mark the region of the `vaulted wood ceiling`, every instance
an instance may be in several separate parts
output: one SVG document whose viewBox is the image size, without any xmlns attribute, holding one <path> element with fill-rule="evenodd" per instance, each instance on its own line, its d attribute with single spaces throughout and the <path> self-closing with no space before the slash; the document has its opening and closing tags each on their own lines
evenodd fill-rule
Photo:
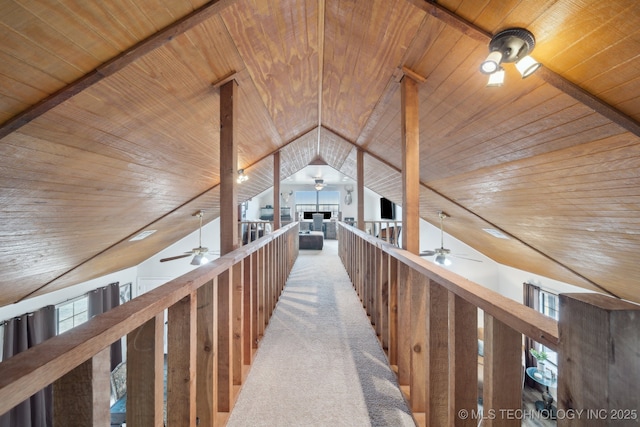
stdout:
<svg viewBox="0 0 640 427">
<path fill-rule="evenodd" d="M 355 179 L 356 149 L 365 150 L 365 185 L 397 203 L 401 203 L 400 82 L 403 67 L 425 79 L 420 88 L 421 217 L 435 225 L 439 209 L 448 212 L 447 231 L 500 263 L 640 303 L 640 173 L 640 5 L 633 1 L 507 0 L 221 0 L 210 3 L 201 0 L 43 1 L 0 1 L 0 236 L 0 306 L 136 265 L 198 227 L 191 214 L 204 208 L 206 222 L 219 215 L 219 96 L 212 84 L 234 73 L 239 85 L 239 166 L 252 176 L 240 189 L 241 200 L 252 197 L 273 185 L 273 152 L 281 151 L 282 177 L 293 174 L 317 157 Z M 533 54 L 545 67 L 524 81 L 508 63 L 505 86 L 491 89 L 477 69 L 486 55 L 490 35 L 514 26 L 530 29 L 538 41 Z M 159 230 L 146 240 L 131 243 L 127 240 L 144 229 Z M 512 237 L 508 240 L 495 239 L 481 229 L 495 228 Z"/>
</svg>

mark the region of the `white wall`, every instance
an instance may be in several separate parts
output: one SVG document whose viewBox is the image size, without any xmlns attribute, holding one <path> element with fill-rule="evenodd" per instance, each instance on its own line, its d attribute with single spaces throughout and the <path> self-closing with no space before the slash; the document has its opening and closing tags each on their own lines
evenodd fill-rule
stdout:
<svg viewBox="0 0 640 427">
<path fill-rule="evenodd" d="M 0 321 L 9 319 L 27 313 L 35 311 L 45 306 L 53 304 L 55 305 L 82 295 L 90 291 L 118 281 L 121 285 L 131 283 L 135 286 L 137 275 L 137 267 L 127 269 L 91 280 L 86 282 L 48 293 L 44 295 L 31 298 L 24 301 L 9 305 L 0 307 Z"/>
<path fill-rule="evenodd" d="M 499 291 L 499 270 L 500 264 L 487 257 L 460 241 L 449 235 L 445 231 L 444 238 L 444 247 L 451 250 L 451 257 L 452 265 L 443 267 L 465 278 L 497 292 Z M 441 247 L 441 235 L 440 228 L 420 219 L 420 251 L 431 250 Z M 436 257 L 424 257 L 432 263 Z"/>
<path fill-rule="evenodd" d="M 499 283 L 498 292 L 521 303 L 523 302 L 523 283 L 526 282 L 534 284 L 552 293 L 587 293 L 594 292 L 589 290 L 525 271 L 516 269 L 505 265 L 500 265 L 498 279 Z"/>
<path fill-rule="evenodd" d="M 137 296 L 167 282 L 188 272 L 198 267 L 190 264 L 192 256 L 161 263 L 159 260 L 163 258 L 180 255 L 191 250 L 199 246 L 199 231 L 197 230 L 138 265 L 137 269 L 136 292 Z M 218 218 L 203 226 L 202 231 L 202 245 L 208 248 L 210 252 L 207 257 L 210 261 L 219 258 L 220 244 L 220 220 Z"/>
<path fill-rule="evenodd" d="M 452 264 L 444 267 L 472 281 L 497 292 L 520 303 L 523 301 L 523 283 L 526 282 L 535 284 L 545 290 L 555 293 L 583 293 L 592 291 L 542 276 L 500 264 L 485 256 L 479 252 L 444 232 L 444 247 L 450 249 Z M 424 220 L 420 220 L 420 251 L 431 250 L 440 246 L 441 235 L 439 227 L 434 226 Z M 478 262 L 468 260 L 457 257 L 455 255 L 482 261 Z M 425 257 L 432 262 L 435 257 Z"/>
<path fill-rule="evenodd" d="M 137 266 L 41 296 L 32 298 L 16 304 L 0 307 L 0 321 L 31 312 L 50 304 L 57 304 L 84 294 L 92 290 L 116 281 L 122 284 L 130 282 L 134 284 L 132 292 L 135 297 L 196 268 L 190 264 L 191 257 L 160 263 L 159 259 L 182 254 L 198 246 L 198 230 Z M 444 246 L 452 251 L 452 265 L 445 268 L 481 285 L 500 293 L 518 302 L 522 302 L 522 282 L 528 282 L 536 284 L 542 288 L 555 293 L 582 292 L 591 292 L 584 289 L 538 275 L 499 264 L 449 235 L 445 233 Z M 420 219 L 420 250 L 432 250 L 440 245 L 440 229 Z M 213 251 L 219 252 L 220 223 L 217 219 L 203 226 L 202 244 Z M 380 220 L 380 195 L 365 188 L 365 220 Z M 259 207 L 272 203 L 273 190 L 268 191 L 254 198 L 249 204 L 253 219 L 259 219 Z M 342 205 L 343 217 L 357 217 L 357 194 L 354 189 L 352 205 Z M 282 192 L 301 190 L 308 190 L 309 186 L 282 185 Z M 400 206 L 396 205 L 396 218 L 401 219 L 402 211 Z M 343 186 L 339 186 L 342 202 L 346 193 Z M 293 195 L 287 205 L 295 207 L 295 199 Z M 456 257 L 455 255 L 482 261 L 478 262 Z M 218 254 L 210 256 L 210 259 L 219 258 Z M 425 257 L 432 262 L 435 257 Z"/>
</svg>

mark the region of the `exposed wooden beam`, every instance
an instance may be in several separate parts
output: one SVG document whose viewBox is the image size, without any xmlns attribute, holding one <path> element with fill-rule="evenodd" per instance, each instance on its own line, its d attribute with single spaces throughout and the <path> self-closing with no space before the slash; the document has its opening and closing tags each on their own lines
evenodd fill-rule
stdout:
<svg viewBox="0 0 640 427">
<path fill-rule="evenodd" d="M 220 244 L 221 256 L 231 252 L 238 247 L 238 232 L 237 223 L 238 217 L 237 208 L 238 202 L 237 175 L 237 115 L 238 105 L 237 98 L 238 88 L 236 80 L 230 80 L 220 88 Z"/>
<path fill-rule="evenodd" d="M 44 99 L 8 120 L 0 125 L 0 139 L 19 129 L 33 120 L 104 79 L 116 73 L 143 56 L 171 41 L 176 37 L 216 15 L 226 8 L 234 4 L 238 0 L 213 0 L 136 44 L 100 66 Z"/>
<path fill-rule="evenodd" d="M 401 83 L 401 105 L 402 117 L 401 121 L 402 161 L 403 204 L 402 209 L 402 247 L 415 255 L 419 253 L 419 238 L 420 234 L 419 225 L 420 212 L 419 211 L 420 199 L 419 140 L 419 109 L 418 82 L 406 74 Z"/>
<path fill-rule="evenodd" d="M 274 165 L 274 174 L 273 178 L 274 182 L 273 203 L 274 210 L 273 223 L 273 228 L 278 230 L 281 226 L 280 191 L 280 183 L 281 179 L 280 175 L 281 171 L 280 158 L 280 152 L 276 151 L 273 156 Z"/>
<path fill-rule="evenodd" d="M 357 170 L 357 180 L 356 178 L 357 186 L 357 228 L 363 231 L 365 230 L 364 217 L 364 151 L 358 148 L 357 153 L 357 160 L 356 164 Z"/>
<path fill-rule="evenodd" d="M 403 66 L 401 70 L 402 70 L 403 75 L 406 76 L 410 77 L 415 81 L 418 83 L 424 83 L 427 79 L 416 72 L 405 66 Z"/>
<path fill-rule="evenodd" d="M 320 155 L 321 132 L 322 122 L 323 79 L 324 61 L 325 22 L 325 16 L 326 12 L 325 5 L 325 0 L 318 0 L 318 79 L 318 95 L 317 93 L 318 101 L 318 116 L 317 139 L 317 155 Z"/>
<path fill-rule="evenodd" d="M 214 82 L 213 81 L 212 87 L 216 89 L 220 88 L 222 86 L 228 82 L 232 80 L 236 80 L 236 81 L 239 85 L 238 77 L 241 73 L 234 71 L 233 71 L 228 74 L 224 76 L 220 79 Z M 246 68 L 245 71 L 246 73 Z"/>
<path fill-rule="evenodd" d="M 592 109 L 628 131 L 640 137 L 640 122 L 627 115 L 601 99 L 585 90 L 549 69 L 543 67 L 534 74 L 539 78 Z M 475 40 L 482 42 L 489 43 L 493 35 L 476 26 L 441 6 L 433 2 L 427 2 L 423 0 L 405 0 L 450 26 L 455 28 L 467 36 Z"/>
</svg>

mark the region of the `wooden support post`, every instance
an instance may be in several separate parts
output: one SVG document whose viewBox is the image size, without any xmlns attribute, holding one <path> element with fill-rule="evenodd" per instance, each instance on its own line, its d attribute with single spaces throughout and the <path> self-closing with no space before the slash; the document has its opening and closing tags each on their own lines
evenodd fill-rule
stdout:
<svg viewBox="0 0 640 427">
<path fill-rule="evenodd" d="M 56 425 L 60 425 L 72 427 L 82 427 L 92 425 L 109 425 L 110 421 L 109 403 L 110 395 L 110 376 L 110 347 L 107 347 L 92 358 L 81 364 L 53 383 L 54 420 Z"/>
<path fill-rule="evenodd" d="M 214 425 L 217 411 L 217 400 L 216 396 L 217 384 L 217 321 L 216 317 L 217 297 L 217 277 L 198 289 L 197 299 L 198 303 L 197 318 L 197 380 L 196 384 L 197 396 L 197 416 L 200 421 L 200 425 L 209 426 Z"/>
<path fill-rule="evenodd" d="M 429 281 L 427 292 L 427 317 L 428 355 L 427 396 L 428 407 L 426 417 L 427 425 L 448 426 L 449 402 L 448 390 L 449 386 L 449 370 L 450 366 L 449 351 L 448 291 L 442 286 L 433 281 Z"/>
<path fill-rule="evenodd" d="M 232 280 L 233 282 L 232 308 L 232 344 L 233 348 L 232 353 L 233 381 L 233 385 L 241 385 L 243 381 L 243 357 L 244 353 L 243 344 L 244 294 L 244 281 L 243 260 L 233 266 Z"/>
<path fill-rule="evenodd" d="M 483 427 L 494 427 L 521 426 L 521 420 L 517 417 L 508 415 L 509 411 L 513 412 L 522 408 L 522 393 L 524 370 L 522 363 L 522 335 L 485 312 L 484 317 L 484 362 L 483 395 L 484 413 L 488 415 L 483 423 Z"/>
<path fill-rule="evenodd" d="M 402 175 L 403 193 L 402 216 L 402 247 L 415 255 L 419 253 L 419 238 L 420 234 L 419 221 L 420 176 L 419 163 L 419 110 L 418 83 L 406 74 L 402 80 L 401 88 L 402 138 Z"/>
<path fill-rule="evenodd" d="M 163 425 L 164 389 L 164 350 L 163 346 L 164 330 L 164 315 L 161 313 L 127 335 L 127 391 L 126 416 L 128 424 L 143 427 L 156 427 Z"/>
<path fill-rule="evenodd" d="M 477 412 L 478 406 L 478 358 L 476 350 L 478 337 L 477 330 L 477 307 L 449 291 L 448 295 L 449 307 L 449 339 L 450 347 L 449 356 L 450 370 L 449 395 L 449 427 L 475 427 L 479 423 L 473 416 L 460 417 L 460 414 L 471 414 Z"/>
<path fill-rule="evenodd" d="M 221 254 L 224 255 L 238 248 L 238 223 L 237 168 L 237 140 L 236 136 L 237 130 L 237 84 L 234 79 L 220 86 L 220 207 L 220 246 Z"/>
<path fill-rule="evenodd" d="M 640 424 L 640 381 L 640 306 L 599 294 L 560 294 L 560 301 L 558 385 L 558 413 L 580 414 L 574 418 L 558 416 L 558 426 L 636 426 Z"/>
<path fill-rule="evenodd" d="M 168 309 L 168 333 L 167 378 L 167 424 L 171 426 L 185 425 L 190 426 L 196 424 L 196 342 L 197 330 L 196 326 L 197 310 L 197 295 L 194 291 L 191 295 L 182 299 Z"/>
<path fill-rule="evenodd" d="M 273 191 L 273 229 L 276 230 L 281 227 L 281 218 L 280 199 L 281 201 L 280 192 L 280 152 L 276 151 L 273 155 L 274 164 Z"/>
<path fill-rule="evenodd" d="M 218 277 L 218 304 L 217 317 L 218 323 L 217 331 L 218 337 L 217 374 L 218 386 L 217 390 L 218 404 L 218 411 L 226 413 L 231 411 L 233 404 L 233 359 L 232 355 L 233 349 L 232 341 L 233 313 L 232 298 L 233 300 L 232 281 L 232 269 L 222 272 Z"/>
<path fill-rule="evenodd" d="M 364 209 L 364 151 L 358 147 L 357 152 L 357 184 L 357 228 L 363 231 L 365 230 Z"/>
</svg>

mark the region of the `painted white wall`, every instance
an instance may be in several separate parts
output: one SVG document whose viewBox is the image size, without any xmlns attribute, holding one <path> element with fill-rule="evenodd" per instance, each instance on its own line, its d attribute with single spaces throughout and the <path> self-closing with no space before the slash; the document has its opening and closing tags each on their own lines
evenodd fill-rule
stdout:
<svg viewBox="0 0 640 427">
<path fill-rule="evenodd" d="M 53 304 L 58 304 L 82 295 L 88 292 L 118 281 L 121 285 L 131 283 L 135 285 L 137 277 L 137 267 L 132 267 L 127 269 L 85 282 L 39 296 L 28 299 L 21 302 L 0 307 L 0 321 L 9 319 L 27 313 L 35 311 L 45 306 Z"/>
<path fill-rule="evenodd" d="M 445 232 L 444 237 L 444 247 L 451 250 L 451 257 L 452 265 L 443 267 L 465 278 L 497 292 L 499 292 L 499 272 L 500 264 L 487 257 Z M 432 250 L 441 246 L 441 235 L 440 228 L 420 219 L 420 251 Z M 423 258 L 434 263 L 435 256 Z"/>
<path fill-rule="evenodd" d="M 180 255 L 191 250 L 199 246 L 199 231 L 197 230 L 138 265 L 137 269 L 136 292 L 137 296 L 186 273 L 198 267 L 190 264 L 192 258 L 191 256 L 176 260 L 169 261 L 161 263 L 159 260 L 163 258 Z M 219 258 L 220 244 L 220 220 L 218 218 L 204 225 L 202 229 L 202 245 L 213 252 L 207 255 L 210 261 Z"/>
<path fill-rule="evenodd" d="M 84 294 L 92 290 L 116 281 L 122 284 L 130 282 L 134 284 L 132 291 L 134 297 L 150 290 L 196 268 L 190 264 L 191 257 L 160 263 L 158 259 L 182 254 L 198 246 L 198 231 L 195 231 L 137 266 L 41 296 L 28 299 L 22 302 L 0 307 L 0 320 L 4 320 L 36 310 L 49 304 L 57 304 Z M 590 291 L 548 278 L 499 264 L 451 236 L 445 233 L 444 246 L 452 251 L 452 254 L 483 261 L 479 262 L 452 257 L 452 265 L 446 268 L 468 279 L 522 303 L 522 283 L 527 282 L 536 284 L 542 288 L 555 293 L 586 292 Z M 420 219 L 420 250 L 431 250 L 440 246 L 440 229 Z M 203 226 L 202 244 L 212 250 L 219 252 L 220 223 L 217 219 Z M 365 220 L 380 220 L 380 195 L 365 188 Z M 249 205 L 250 219 L 259 219 L 259 207 L 272 203 L 273 191 L 272 189 L 252 199 Z M 343 217 L 357 217 L 357 193 L 354 189 L 352 205 L 342 205 Z M 282 191 L 308 190 L 310 186 L 298 185 L 282 185 Z M 402 208 L 396 204 L 396 218 L 402 219 Z M 343 186 L 339 186 L 343 201 L 346 194 Z M 296 206 L 293 195 L 287 205 Z M 218 258 L 218 255 L 212 255 L 210 259 Z M 433 262 L 433 257 L 424 258 Z"/>
<path fill-rule="evenodd" d="M 592 291 L 528 272 L 500 264 L 498 282 L 499 282 L 498 291 L 501 294 L 521 303 L 523 302 L 523 283 L 528 282 L 536 285 L 543 289 L 552 293 L 591 293 Z"/>
</svg>

